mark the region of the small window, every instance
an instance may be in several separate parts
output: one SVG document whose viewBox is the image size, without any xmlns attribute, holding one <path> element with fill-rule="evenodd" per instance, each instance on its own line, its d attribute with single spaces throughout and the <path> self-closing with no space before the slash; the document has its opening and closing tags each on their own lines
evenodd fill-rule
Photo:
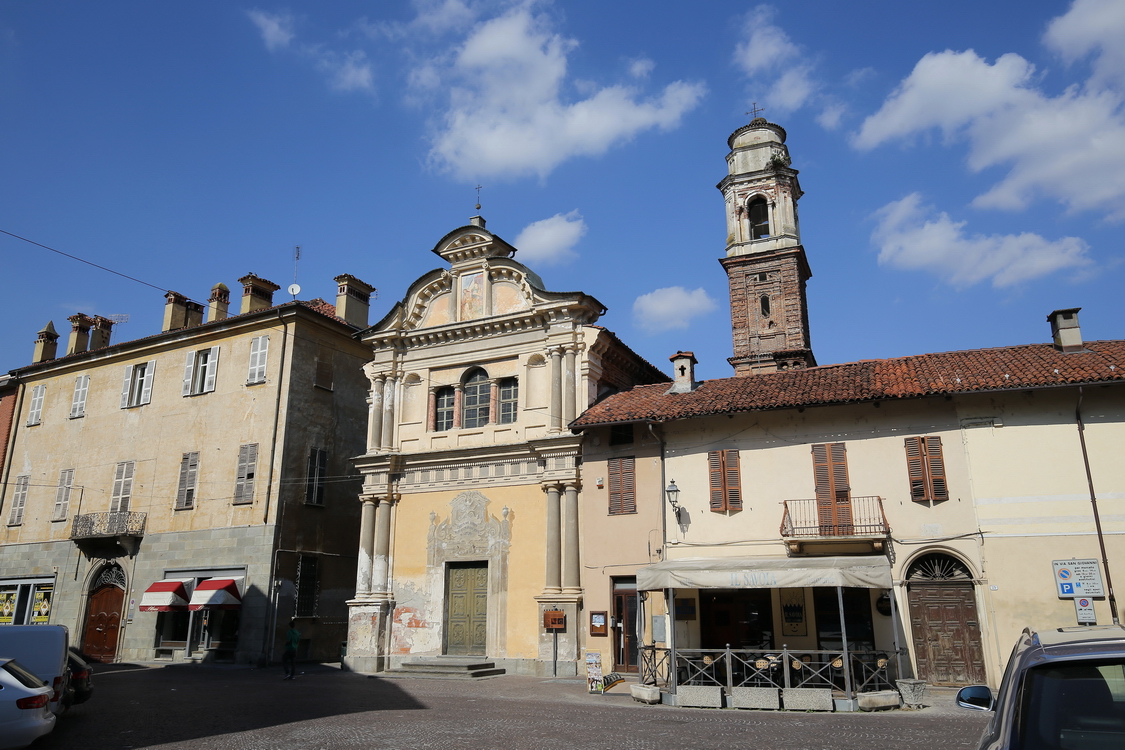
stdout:
<svg viewBox="0 0 1125 750">
<path fill-rule="evenodd" d="M 30 477 L 29 475 L 23 475 L 16 478 L 12 504 L 8 521 L 8 525 L 13 526 L 22 524 Z"/>
<path fill-rule="evenodd" d="M 455 403 L 455 390 L 451 387 L 445 387 L 437 390 L 435 394 L 436 406 L 435 419 L 435 423 L 434 427 L 435 431 L 445 431 L 453 428 L 453 422 Z"/>
<path fill-rule="evenodd" d="M 623 425 L 613 425 L 610 427 L 609 446 L 621 445 L 630 445 L 634 443 L 634 424 L 625 424 Z"/>
<path fill-rule="evenodd" d="M 124 381 L 121 397 L 120 408 L 128 408 L 143 405 L 150 403 L 156 364 L 155 359 L 148 362 L 125 366 Z"/>
<path fill-rule="evenodd" d="M 233 499 L 233 504 L 251 504 L 254 500 L 254 486 L 258 448 L 258 444 L 242 444 L 239 450 L 236 484 Z"/>
<path fill-rule="evenodd" d="M 69 416 L 72 419 L 84 417 L 87 397 L 90 379 L 88 375 L 80 375 L 76 379 L 71 408 Z"/>
<path fill-rule="evenodd" d="M 197 487 L 199 453 L 195 452 L 183 453 L 181 464 L 175 509 L 180 510 L 193 508 Z"/>
<path fill-rule="evenodd" d="M 299 555 L 295 586 L 296 590 L 295 617 L 317 617 L 319 587 L 318 566 L 318 558 L 311 555 Z"/>
<path fill-rule="evenodd" d="M 709 470 L 710 510 L 714 512 L 739 511 L 743 508 L 740 481 L 739 450 L 727 450 L 709 451 L 708 456 Z"/>
<path fill-rule="evenodd" d="M 70 496 L 73 484 L 74 469 L 66 469 L 61 471 L 57 488 L 54 509 L 52 515 L 52 520 L 57 521 L 66 520 L 68 513 Z"/>
<path fill-rule="evenodd" d="M 246 384 L 254 384 L 266 382 L 266 369 L 268 353 L 269 337 L 267 334 L 253 338 L 251 344 L 249 367 Z"/>
<path fill-rule="evenodd" d="M 491 395 L 491 384 L 486 373 L 478 369 L 472 373 L 463 386 L 462 403 L 462 427 L 467 428 L 483 427 L 488 424 Z"/>
<path fill-rule="evenodd" d="M 500 412 L 498 422 L 502 424 L 514 423 L 517 421 L 518 405 L 518 382 L 516 378 L 507 378 L 499 381 L 499 400 L 498 407 Z"/>
<path fill-rule="evenodd" d="M 334 368 L 331 349 L 321 345 L 318 350 L 318 355 L 316 360 L 314 378 L 314 386 L 328 390 L 333 390 L 334 374 Z"/>
<path fill-rule="evenodd" d="M 911 499 L 916 502 L 949 500 L 949 496 L 946 478 L 940 436 L 926 436 L 924 437 L 907 437 L 905 443 Z"/>
<path fill-rule="evenodd" d="M 110 506 L 110 512 L 121 512 L 128 511 L 131 498 L 131 493 L 135 470 L 135 461 L 119 462 L 116 466 Z"/>
<path fill-rule="evenodd" d="M 609 515 L 636 513 L 635 476 L 635 457 L 627 457 L 613 458 L 609 460 L 607 469 L 609 485 Z"/>
<path fill-rule="evenodd" d="M 313 448 L 309 451 L 305 499 L 306 504 L 320 505 L 324 504 L 327 469 L 327 451 L 323 449 Z"/>
<path fill-rule="evenodd" d="M 45 385 L 40 384 L 32 387 L 32 396 L 28 416 L 27 425 L 31 426 L 40 424 L 42 411 L 45 398 Z"/>
<path fill-rule="evenodd" d="M 769 318 L 771 314 L 771 304 L 769 295 L 762 295 L 760 298 L 760 309 L 762 317 Z"/>
<path fill-rule="evenodd" d="M 195 395 L 214 391 L 216 386 L 217 368 L 219 357 L 219 347 L 215 346 L 205 349 L 186 353 L 185 369 L 182 386 L 182 396 Z"/>
<path fill-rule="evenodd" d="M 751 235 L 751 239 L 756 240 L 770 237 L 769 214 L 767 202 L 764 198 L 759 197 L 751 201 L 748 206 L 748 212 L 750 224 Z"/>
</svg>

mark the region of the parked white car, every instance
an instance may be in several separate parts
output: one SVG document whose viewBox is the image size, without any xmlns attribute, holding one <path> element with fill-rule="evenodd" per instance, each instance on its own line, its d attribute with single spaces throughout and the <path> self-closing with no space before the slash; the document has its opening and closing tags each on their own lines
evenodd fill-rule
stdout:
<svg viewBox="0 0 1125 750">
<path fill-rule="evenodd" d="M 53 689 L 42 680 L 14 660 L 0 658 L 0 750 L 12 750 L 25 747 L 37 738 L 50 732 L 54 728 L 56 717 L 49 708 L 49 702 Z"/>
<path fill-rule="evenodd" d="M 67 709 L 67 694 L 69 686 L 69 633 L 67 627 L 60 625 L 0 625 L 0 658 L 16 659 L 20 664 L 48 684 L 52 689 L 50 700 L 50 710 L 57 716 Z"/>
</svg>

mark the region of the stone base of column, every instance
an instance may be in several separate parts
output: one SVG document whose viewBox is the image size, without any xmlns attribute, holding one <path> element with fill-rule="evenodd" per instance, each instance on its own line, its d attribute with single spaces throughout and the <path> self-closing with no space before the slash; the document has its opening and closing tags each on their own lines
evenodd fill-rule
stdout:
<svg viewBox="0 0 1125 750">
<path fill-rule="evenodd" d="M 581 594 L 551 593 L 534 597 L 539 606 L 540 616 L 537 623 L 539 632 L 538 645 L 538 659 L 544 663 L 542 675 L 572 676 L 578 673 L 579 665 L 582 661 L 582 634 L 584 630 L 580 617 Z M 566 630 L 550 631 L 543 628 L 543 612 L 548 610 L 560 610 L 565 614 Z"/>
<path fill-rule="evenodd" d="M 380 600 L 364 598 L 347 601 L 349 616 L 347 646 L 347 654 L 343 659 L 343 667 L 348 670 L 363 673 L 372 673 L 384 671 L 390 666 L 387 651 L 387 638 L 394 609 L 394 602 L 386 599 Z"/>
</svg>

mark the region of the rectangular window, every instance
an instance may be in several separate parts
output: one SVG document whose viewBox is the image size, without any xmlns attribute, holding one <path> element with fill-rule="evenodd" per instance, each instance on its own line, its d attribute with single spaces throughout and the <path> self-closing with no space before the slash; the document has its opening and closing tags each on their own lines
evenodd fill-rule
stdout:
<svg viewBox="0 0 1125 750">
<path fill-rule="evenodd" d="M 708 452 L 709 472 L 710 510 L 714 512 L 742 511 L 742 497 L 740 483 L 739 450 L 729 449 Z"/>
<path fill-rule="evenodd" d="M 215 390 L 220 346 L 214 346 L 207 349 L 187 352 L 182 387 L 182 396 L 186 396 L 212 392 Z"/>
<path fill-rule="evenodd" d="M 318 591 L 318 558 L 310 555 L 299 555 L 296 582 L 295 617 L 317 617 Z"/>
<path fill-rule="evenodd" d="M 32 396 L 28 416 L 27 425 L 31 426 L 40 424 L 42 411 L 45 398 L 45 385 L 40 384 L 32 387 Z"/>
<path fill-rule="evenodd" d="M 826 536 L 849 535 L 853 533 L 852 514 L 850 504 L 850 487 L 848 477 L 845 443 L 841 443 L 813 444 L 814 477 L 820 533 Z"/>
<path fill-rule="evenodd" d="M 130 502 L 135 466 L 135 461 L 119 462 L 116 466 L 110 506 L 110 512 L 128 511 Z"/>
<path fill-rule="evenodd" d="M 199 454 L 198 452 L 183 453 L 182 458 L 175 506 L 176 510 L 193 508 L 197 485 Z"/>
<path fill-rule="evenodd" d="M 61 470 L 57 489 L 54 508 L 52 516 L 52 520 L 57 521 L 66 520 L 68 513 L 70 496 L 73 483 L 74 469 Z"/>
<path fill-rule="evenodd" d="M 499 401 L 498 405 L 499 411 L 499 417 L 498 422 L 502 424 L 516 423 L 518 400 L 518 382 L 516 378 L 507 378 L 499 381 Z"/>
<path fill-rule="evenodd" d="M 12 504 L 9 518 L 8 525 L 13 526 L 22 524 L 22 522 L 30 478 L 29 475 L 23 475 L 16 478 Z"/>
<path fill-rule="evenodd" d="M 305 503 L 319 505 L 324 505 L 325 487 L 327 472 L 327 451 L 323 449 L 313 448 L 309 452 L 306 484 Z"/>
<path fill-rule="evenodd" d="M 635 458 L 630 456 L 609 459 L 608 464 L 609 498 L 609 515 L 636 513 L 635 477 Z"/>
<path fill-rule="evenodd" d="M 233 504 L 249 504 L 254 502 L 254 487 L 258 449 L 258 444 L 245 444 L 240 446 L 238 460 L 236 485 L 233 500 Z"/>
<path fill-rule="evenodd" d="M 254 384 L 266 382 L 266 368 L 268 352 L 269 338 L 268 334 L 252 338 L 250 354 L 249 367 L 246 384 Z"/>
<path fill-rule="evenodd" d="M 949 499 L 940 437 L 935 436 L 905 437 L 905 443 L 911 499 L 916 502 L 925 501 L 941 501 Z"/>
<path fill-rule="evenodd" d="M 610 427 L 609 445 L 613 446 L 618 445 L 628 445 L 634 443 L 634 424 L 626 424 L 624 425 L 614 425 Z"/>
<path fill-rule="evenodd" d="M 124 381 L 122 390 L 120 408 L 128 408 L 143 405 L 150 403 L 156 363 L 155 359 L 148 362 L 125 366 Z"/>
<path fill-rule="evenodd" d="M 321 345 L 318 350 L 315 366 L 314 380 L 313 382 L 314 386 L 329 390 L 333 389 L 334 370 L 332 356 L 332 349 Z"/>
<path fill-rule="evenodd" d="M 444 431 L 452 429 L 455 405 L 455 393 L 454 389 L 450 387 L 438 389 L 435 396 L 436 405 L 435 424 L 434 431 Z"/>
<path fill-rule="evenodd" d="M 85 409 L 90 379 L 88 375 L 80 375 L 76 379 L 71 408 L 69 416 L 71 419 L 84 417 L 85 413 Z"/>
</svg>

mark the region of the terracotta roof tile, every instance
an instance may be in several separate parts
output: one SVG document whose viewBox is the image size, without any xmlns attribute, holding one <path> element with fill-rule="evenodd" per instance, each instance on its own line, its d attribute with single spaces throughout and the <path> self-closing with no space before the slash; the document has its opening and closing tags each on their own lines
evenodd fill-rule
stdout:
<svg viewBox="0 0 1125 750">
<path fill-rule="evenodd" d="M 1065 354 L 1049 344 L 1040 344 L 928 354 L 882 360 L 872 360 L 742 377 L 704 381 L 693 393 L 667 394 L 667 384 L 641 386 L 609 397 L 589 409 L 570 425 L 577 429 L 603 424 L 637 421 L 663 421 L 726 413 L 973 392 L 1009 390 L 1125 380 L 1125 340 L 1086 342 L 1084 351 Z"/>
</svg>

